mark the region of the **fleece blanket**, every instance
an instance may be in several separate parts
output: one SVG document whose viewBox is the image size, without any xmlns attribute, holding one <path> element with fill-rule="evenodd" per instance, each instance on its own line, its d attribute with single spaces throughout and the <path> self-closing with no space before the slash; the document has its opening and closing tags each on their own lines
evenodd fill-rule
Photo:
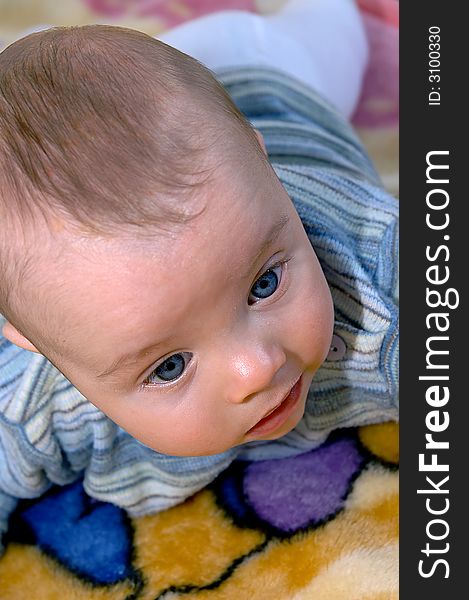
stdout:
<svg viewBox="0 0 469 600">
<path fill-rule="evenodd" d="M 397 425 L 389 423 L 335 432 L 321 447 L 295 458 L 255 462 L 236 461 L 211 484 L 181 505 L 155 515 L 130 520 L 118 507 L 89 499 L 79 481 L 65 487 L 55 488 L 38 500 L 23 502 L 12 518 L 6 553 L 0 561 L 0 599 L 72 600 L 151 600 L 191 598 L 199 600 L 309 600 L 391 600 L 397 598 L 397 540 L 398 532 Z"/>
<path fill-rule="evenodd" d="M 299 457 L 253 463 L 237 461 L 215 481 L 181 505 L 159 514 L 132 520 L 119 508 L 88 498 L 80 480 L 66 487 L 54 488 L 38 500 L 21 502 L 11 520 L 6 550 L 0 561 L 0 600 L 146 600 L 186 598 L 209 600 L 393 600 L 398 598 L 398 426 L 390 423 L 334 432 L 322 446 Z M 0 0 L 0 47 L 42 24 L 65 25 L 99 22 L 130 26 L 155 35 L 186 20 L 221 9 L 236 8 L 262 13 L 278 9 L 283 0 L 77 0 Z M 390 192 L 398 195 L 397 158 L 398 130 L 398 5 L 396 0 L 359 0 L 371 48 L 371 58 L 354 124 Z"/>
</svg>

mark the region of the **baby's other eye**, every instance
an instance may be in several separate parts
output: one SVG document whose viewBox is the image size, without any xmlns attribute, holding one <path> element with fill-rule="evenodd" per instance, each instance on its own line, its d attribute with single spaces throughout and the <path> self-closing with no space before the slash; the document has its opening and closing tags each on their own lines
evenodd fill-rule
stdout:
<svg viewBox="0 0 469 600">
<path fill-rule="evenodd" d="M 280 282 L 282 271 L 282 265 L 275 265 L 264 272 L 256 281 L 252 287 L 249 296 L 248 303 L 252 304 L 262 299 L 265 299 L 271 296 L 277 289 Z"/>
<path fill-rule="evenodd" d="M 187 365 L 192 358 L 192 354 L 188 352 L 184 352 L 180 353 L 176 353 L 170 356 L 160 363 L 145 380 L 143 384 L 161 383 L 165 383 L 174 381 L 182 375 Z"/>
</svg>

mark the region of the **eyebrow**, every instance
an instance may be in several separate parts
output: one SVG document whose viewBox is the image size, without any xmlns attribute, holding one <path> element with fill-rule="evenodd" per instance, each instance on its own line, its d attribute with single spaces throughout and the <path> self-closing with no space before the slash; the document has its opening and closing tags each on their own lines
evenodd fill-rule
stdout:
<svg viewBox="0 0 469 600">
<path fill-rule="evenodd" d="M 289 222 L 289 218 L 288 214 L 284 213 L 279 218 L 272 226 L 267 233 L 254 258 L 251 263 L 251 266 L 248 271 L 244 276 L 244 278 L 252 277 L 252 265 L 256 265 L 260 258 L 266 251 L 278 238 L 283 230 Z"/>
<path fill-rule="evenodd" d="M 98 378 L 107 378 L 114 373 L 124 365 L 131 362 L 139 364 L 142 359 L 147 355 L 152 353 L 160 347 L 162 347 L 166 342 L 166 340 L 162 340 L 162 341 L 147 347 L 137 352 L 132 352 L 122 355 L 110 365 L 103 371 L 96 376 Z"/>
<path fill-rule="evenodd" d="M 96 376 L 99 379 L 104 379 L 109 377 L 123 366 L 131 362 L 138 364 L 145 356 L 150 354 L 165 344 L 167 340 L 163 340 L 159 342 L 143 349 L 137 352 L 127 353 L 121 356 L 110 365 L 103 371 Z M 289 222 L 289 218 L 288 214 L 284 213 L 279 218 L 271 227 L 264 238 L 262 243 L 252 262 L 249 271 L 244 278 L 252 277 L 252 265 L 256 264 L 260 258 L 266 251 L 278 238 L 285 227 Z"/>
</svg>

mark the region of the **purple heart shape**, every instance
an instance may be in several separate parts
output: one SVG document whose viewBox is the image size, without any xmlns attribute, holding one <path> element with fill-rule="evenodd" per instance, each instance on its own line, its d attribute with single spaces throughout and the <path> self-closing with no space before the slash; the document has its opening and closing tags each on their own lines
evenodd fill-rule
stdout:
<svg viewBox="0 0 469 600">
<path fill-rule="evenodd" d="M 309 453 L 291 458 L 253 462 L 247 467 L 244 479 L 245 500 L 262 520 L 282 531 L 290 533 L 300 528 L 324 521 L 341 509 L 351 483 L 360 469 L 365 459 L 361 454 L 354 439 L 345 437 L 325 444 Z"/>
</svg>

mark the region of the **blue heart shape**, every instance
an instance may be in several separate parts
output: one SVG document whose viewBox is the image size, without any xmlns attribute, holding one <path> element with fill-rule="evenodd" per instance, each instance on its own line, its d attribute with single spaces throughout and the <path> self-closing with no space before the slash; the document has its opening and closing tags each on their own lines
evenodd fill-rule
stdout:
<svg viewBox="0 0 469 600">
<path fill-rule="evenodd" d="M 21 512 L 18 517 L 20 522 L 26 523 L 35 536 L 36 542 L 46 553 L 50 554 L 70 570 L 99 584 L 113 584 L 130 576 L 133 572 L 131 564 L 132 536 L 125 513 L 116 506 L 91 499 L 84 491 L 81 481 L 55 489 Z"/>
</svg>

